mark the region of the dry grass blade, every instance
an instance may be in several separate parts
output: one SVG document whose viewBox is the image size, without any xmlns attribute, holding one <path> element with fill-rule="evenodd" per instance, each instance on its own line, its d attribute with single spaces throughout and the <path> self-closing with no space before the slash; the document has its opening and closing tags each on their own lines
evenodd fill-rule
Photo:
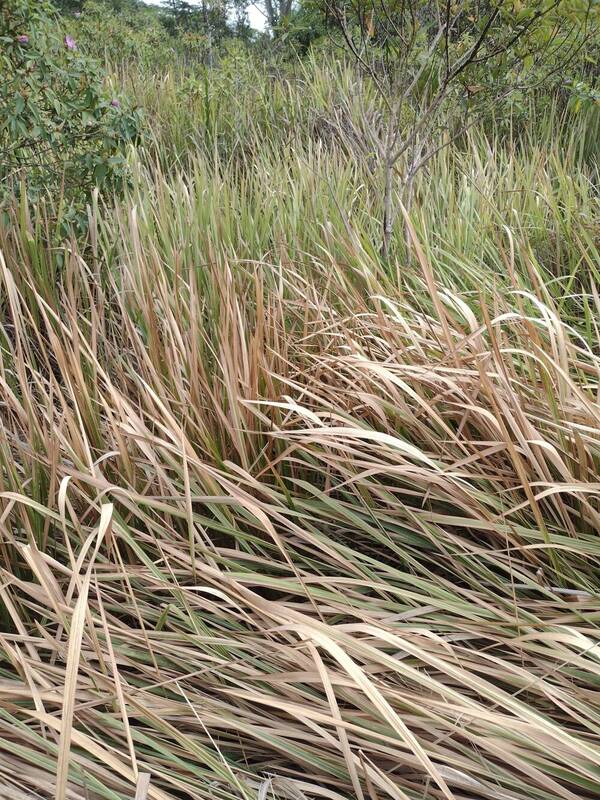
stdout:
<svg viewBox="0 0 600 800">
<path fill-rule="evenodd" d="M 140 773 L 137 780 L 136 789 L 135 800 L 147 800 L 151 777 L 150 773 Z"/>
<path fill-rule="evenodd" d="M 105 504 L 102 508 L 101 517 L 98 530 L 94 555 L 90 561 L 84 578 L 79 589 L 79 595 L 72 616 L 69 634 L 64 690 L 61 718 L 61 729 L 57 761 L 56 800 L 66 800 L 71 746 L 71 738 L 79 667 L 86 614 L 94 560 L 111 522 L 113 510 L 112 504 Z"/>
</svg>

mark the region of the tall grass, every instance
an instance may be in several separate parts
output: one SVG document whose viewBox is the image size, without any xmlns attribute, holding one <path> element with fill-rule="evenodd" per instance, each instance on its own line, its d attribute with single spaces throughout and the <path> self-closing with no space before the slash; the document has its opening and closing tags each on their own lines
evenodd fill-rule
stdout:
<svg viewBox="0 0 600 800">
<path fill-rule="evenodd" d="M 2 321 L 0 345 L 0 548 L 1 568 L 0 785 L 6 797 L 133 798 L 140 775 L 151 773 L 148 798 L 184 798 L 470 798 L 568 800 L 597 796 L 600 788 L 599 601 L 600 342 L 597 325 L 598 207 L 593 166 L 579 150 L 580 132 L 555 125 L 516 144 L 482 132 L 439 156 L 420 180 L 410 223 L 411 253 L 406 253 L 401 219 L 392 264 L 381 264 L 375 247 L 380 209 L 376 181 L 342 144 L 307 134 L 292 142 L 243 127 L 238 159 L 214 149 L 181 155 L 179 172 L 166 152 L 136 155 L 134 186 L 123 201 L 91 203 L 88 239 L 54 248 L 41 212 L 31 219 L 24 205 L 9 212 L 11 224 L 0 228 Z"/>
</svg>

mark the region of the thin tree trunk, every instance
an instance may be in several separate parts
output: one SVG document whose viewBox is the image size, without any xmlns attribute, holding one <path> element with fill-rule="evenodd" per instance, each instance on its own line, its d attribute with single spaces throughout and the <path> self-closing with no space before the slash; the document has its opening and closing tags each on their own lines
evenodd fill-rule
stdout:
<svg viewBox="0 0 600 800">
<path fill-rule="evenodd" d="M 404 185 L 403 198 L 404 206 L 408 214 L 410 214 L 414 192 L 414 184 L 415 174 L 410 171 Z M 408 223 L 405 222 L 405 240 L 407 252 L 407 256 L 411 253 L 412 245 Z"/>
<path fill-rule="evenodd" d="M 383 224 L 381 254 L 386 261 L 388 259 L 391 240 L 393 229 L 393 183 L 394 163 L 388 158 L 386 158 L 385 165 L 384 211 L 383 216 Z"/>
<path fill-rule="evenodd" d="M 395 102 L 390 109 L 390 114 L 387 125 L 385 145 L 381 152 L 384 157 L 384 205 L 381 255 L 384 260 L 388 260 L 393 229 L 393 221 L 394 217 L 393 200 L 394 167 L 397 159 L 394 155 L 394 148 L 397 136 L 397 123 L 399 111 L 399 106 Z"/>
<path fill-rule="evenodd" d="M 274 33 L 277 26 L 277 19 L 274 6 L 273 4 L 273 0 L 265 0 L 265 6 L 267 14 L 268 22 L 272 32 Z"/>
</svg>

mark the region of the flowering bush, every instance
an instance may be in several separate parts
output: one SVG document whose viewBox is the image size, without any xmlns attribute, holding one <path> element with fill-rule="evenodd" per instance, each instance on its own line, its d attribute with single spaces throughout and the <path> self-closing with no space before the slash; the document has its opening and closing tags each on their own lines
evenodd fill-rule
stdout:
<svg viewBox="0 0 600 800">
<path fill-rule="evenodd" d="M 104 75 L 98 63 L 82 54 L 72 36 L 62 28 L 60 19 L 46 0 L 4 0 L 0 7 L 0 190 L 0 199 L 19 190 L 24 184 L 30 197 L 59 191 L 70 207 L 81 209 L 91 189 L 95 186 L 118 190 L 127 176 L 125 153 L 127 144 L 136 140 L 140 134 L 141 114 L 117 99 L 104 85 Z"/>
</svg>

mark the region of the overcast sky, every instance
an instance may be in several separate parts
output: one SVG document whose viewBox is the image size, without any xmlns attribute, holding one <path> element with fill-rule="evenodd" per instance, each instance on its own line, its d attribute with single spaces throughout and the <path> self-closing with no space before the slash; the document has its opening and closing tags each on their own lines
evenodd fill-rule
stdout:
<svg viewBox="0 0 600 800">
<path fill-rule="evenodd" d="M 265 15 L 262 10 L 262 6 L 256 3 L 252 3 L 248 8 L 248 14 L 251 26 L 260 30 L 264 29 L 266 24 L 266 19 Z"/>
</svg>

